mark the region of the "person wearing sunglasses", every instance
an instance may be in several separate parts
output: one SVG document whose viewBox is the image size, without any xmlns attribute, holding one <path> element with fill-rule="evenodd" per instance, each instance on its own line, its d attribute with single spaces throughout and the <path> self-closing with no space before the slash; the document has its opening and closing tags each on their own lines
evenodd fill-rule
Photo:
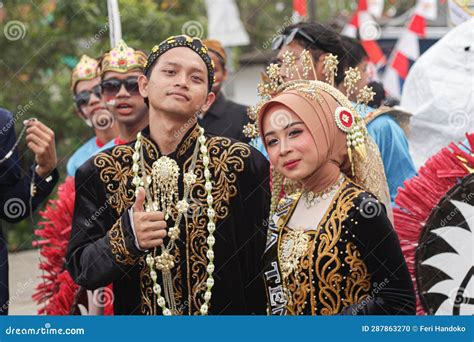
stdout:
<svg viewBox="0 0 474 342">
<path fill-rule="evenodd" d="M 113 114 L 118 126 L 119 134 L 114 141 L 105 146 L 107 148 L 115 145 L 124 144 L 135 139 L 137 133 L 148 125 L 148 108 L 138 90 L 138 77 L 143 74 L 143 69 L 146 62 L 147 56 L 144 52 L 130 48 L 122 39 L 112 50 L 105 54 L 100 64 L 101 82 L 101 93 L 106 103 L 108 108 Z"/>
<path fill-rule="evenodd" d="M 331 28 L 325 25 L 314 22 L 309 23 L 300 23 L 289 26 L 284 29 L 281 35 L 275 37 L 272 43 L 272 49 L 278 52 L 277 59 L 277 63 L 281 65 L 281 75 L 284 82 L 289 81 L 298 76 L 289 74 L 285 65 L 283 62 L 285 53 L 292 52 L 297 58 L 304 49 L 308 50 L 312 56 L 315 74 L 311 73 L 308 78 L 312 79 L 316 78 L 323 81 L 325 80 L 324 67 L 324 60 L 327 55 L 332 54 L 338 56 L 342 56 L 344 51 L 340 35 Z M 337 85 L 343 81 L 344 77 L 344 67 L 343 63 L 339 63 L 335 81 Z M 301 70 L 300 74 L 302 74 L 303 65 L 299 59 L 295 62 Z"/>
<path fill-rule="evenodd" d="M 88 159 L 97 152 L 108 142 L 114 139 L 118 134 L 118 129 L 112 114 L 107 109 L 102 97 L 100 90 L 100 78 L 98 72 L 98 61 L 84 54 L 72 72 L 71 83 L 71 88 L 74 95 L 73 97 L 77 114 L 86 122 L 86 124 L 94 129 L 95 135 L 86 142 L 78 149 L 74 153 L 68 161 L 67 166 L 67 170 L 68 176 L 74 176 L 78 168 Z"/>
</svg>

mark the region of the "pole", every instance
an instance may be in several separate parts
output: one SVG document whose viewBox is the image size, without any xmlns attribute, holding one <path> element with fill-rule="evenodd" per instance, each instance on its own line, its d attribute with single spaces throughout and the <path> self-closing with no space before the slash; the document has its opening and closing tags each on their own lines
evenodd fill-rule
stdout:
<svg viewBox="0 0 474 342">
<path fill-rule="evenodd" d="M 118 0 L 107 0 L 108 13 L 109 25 L 109 29 L 111 48 L 114 48 L 122 38 L 121 22 L 119 8 L 118 4 Z"/>
</svg>

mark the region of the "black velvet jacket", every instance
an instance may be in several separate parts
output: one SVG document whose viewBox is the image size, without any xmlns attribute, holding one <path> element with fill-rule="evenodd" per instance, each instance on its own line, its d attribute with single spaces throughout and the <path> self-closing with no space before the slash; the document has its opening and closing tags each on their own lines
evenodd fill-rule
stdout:
<svg viewBox="0 0 474 342">
<path fill-rule="evenodd" d="M 247 107 L 243 105 L 234 102 L 228 99 L 221 93 L 210 108 L 203 118 L 199 120 L 199 124 L 209 132 L 216 135 L 232 138 L 242 142 L 249 143 L 250 139 L 243 134 L 243 127 L 249 123 L 249 119 L 247 115 Z"/>
<path fill-rule="evenodd" d="M 133 143 L 107 150 L 90 159 L 76 172 L 76 198 L 72 229 L 67 256 L 67 268 L 76 282 L 88 289 L 96 289 L 112 282 L 115 297 L 114 306 L 115 314 L 163 314 L 157 303 L 144 253 L 136 248 L 128 210 L 135 201 L 135 189 L 131 182 L 133 177 L 132 165 Z M 216 228 L 214 249 L 215 279 L 209 310 L 209 314 L 265 314 L 265 295 L 261 276 L 262 266 L 261 261 L 265 245 L 267 216 L 269 211 L 268 162 L 259 152 L 247 145 L 227 138 L 207 136 L 206 144 L 210 158 L 209 168 L 212 176 Z M 181 221 L 180 234 L 175 251 L 175 266 L 172 270 L 172 280 L 179 314 L 198 314 L 206 287 L 207 273 L 207 208 L 204 172 L 202 157 L 198 157 L 195 172 L 198 181 L 192 186 L 188 202 L 192 205 Z M 183 173 L 188 170 L 199 133 L 199 125 L 189 130 L 175 151 L 167 156 L 177 161 L 180 168 L 179 187 L 179 200 L 183 193 Z M 143 131 L 143 149 L 146 166 L 150 171 L 152 163 L 160 156 L 158 146 L 150 139 L 148 128 Z M 175 211 L 168 221 L 168 228 L 174 224 Z M 158 271 L 158 283 L 162 284 L 161 275 Z"/>
<path fill-rule="evenodd" d="M 346 178 L 339 191 L 333 199 L 325 215 L 316 229 L 294 230 L 287 225 L 300 199 L 301 193 L 288 196 L 281 201 L 275 216 L 269 227 L 269 237 L 264 258 L 265 276 L 269 313 L 276 315 L 398 315 L 415 314 L 416 305 L 413 284 L 396 234 L 386 214 L 384 206 L 373 196 Z"/>
</svg>

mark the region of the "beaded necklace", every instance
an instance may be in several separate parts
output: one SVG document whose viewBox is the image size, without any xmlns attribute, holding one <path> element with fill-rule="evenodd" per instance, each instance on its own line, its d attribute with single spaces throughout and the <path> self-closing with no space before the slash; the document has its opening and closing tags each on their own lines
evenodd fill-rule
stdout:
<svg viewBox="0 0 474 342">
<path fill-rule="evenodd" d="M 189 206 L 187 199 L 192 185 L 197 181 L 194 171 L 199 151 L 202 155 L 202 161 L 204 166 L 205 188 L 207 192 L 207 202 L 208 206 L 207 215 L 208 219 L 207 228 L 209 234 L 207 238 L 208 250 L 206 255 L 208 259 L 207 271 L 208 275 L 206 283 L 207 288 L 204 294 L 204 302 L 200 308 L 200 313 L 205 316 L 208 312 L 214 281 L 213 274 L 215 267 L 213 262 L 214 258 L 213 247 L 215 243 L 214 233 L 216 228 L 214 220 L 215 214 L 213 207 L 213 202 L 211 174 L 209 170 L 209 164 L 210 160 L 203 128 L 199 127 L 200 135 L 196 144 L 189 169 L 183 176 L 184 188 L 183 198 L 175 203 L 178 215 L 174 225 L 168 232 L 169 242 L 160 246 L 161 255 L 153 256 L 149 252 L 146 257 L 146 262 L 149 268 L 150 276 L 153 282 L 153 290 L 157 297 L 157 303 L 161 308 L 164 315 L 172 315 L 177 313 L 171 274 L 171 269 L 175 266 L 172 252 L 176 245 L 175 241 L 179 236 L 180 230 L 179 225 Z M 147 174 L 144 162 L 141 133 L 138 133 L 133 156 L 133 164 L 132 169 L 134 173 L 133 183 L 137 192 L 139 187 L 145 187 L 147 202 L 145 207 L 146 212 L 162 210 L 167 220 L 171 212 L 171 207 L 178 198 L 177 182 L 179 174 L 179 167 L 175 161 L 167 156 L 163 156 L 153 163 L 151 176 Z M 162 288 L 157 282 L 157 269 L 162 274 L 164 293 L 162 297 Z M 141 168 L 141 178 L 139 173 Z M 151 191 L 153 189 L 153 198 Z"/>
</svg>

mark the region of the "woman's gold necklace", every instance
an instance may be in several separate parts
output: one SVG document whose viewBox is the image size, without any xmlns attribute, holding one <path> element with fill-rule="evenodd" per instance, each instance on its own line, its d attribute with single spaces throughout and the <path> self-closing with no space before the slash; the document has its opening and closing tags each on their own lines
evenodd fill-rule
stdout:
<svg viewBox="0 0 474 342">
<path fill-rule="evenodd" d="M 314 206 L 324 200 L 330 197 L 339 189 L 342 184 L 344 180 L 344 176 L 345 175 L 341 174 L 335 184 L 324 190 L 320 192 L 315 192 L 307 190 L 303 191 L 302 196 L 305 205 L 308 209 Z"/>
</svg>

